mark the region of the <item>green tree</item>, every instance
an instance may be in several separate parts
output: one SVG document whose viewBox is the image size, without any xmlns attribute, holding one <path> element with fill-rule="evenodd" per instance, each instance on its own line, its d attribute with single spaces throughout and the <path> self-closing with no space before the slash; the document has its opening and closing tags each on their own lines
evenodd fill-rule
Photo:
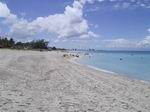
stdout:
<svg viewBox="0 0 150 112">
<path fill-rule="evenodd" d="M 14 46 L 15 42 L 13 39 L 14 38 L 10 38 L 9 42 L 9 46 L 12 47 Z"/>
<path fill-rule="evenodd" d="M 47 49 L 48 47 L 48 42 L 43 39 L 40 40 L 34 41 L 31 42 L 31 45 L 34 50 L 35 49 Z"/>
</svg>

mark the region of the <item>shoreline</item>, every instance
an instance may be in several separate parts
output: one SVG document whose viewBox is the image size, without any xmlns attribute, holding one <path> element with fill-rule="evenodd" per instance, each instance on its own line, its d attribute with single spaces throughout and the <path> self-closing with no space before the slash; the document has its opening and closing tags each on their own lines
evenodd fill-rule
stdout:
<svg viewBox="0 0 150 112">
<path fill-rule="evenodd" d="M 106 73 L 115 74 L 117 75 L 117 73 L 103 69 L 90 65 L 86 64 L 81 64 L 81 63 L 76 61 L 76 60 L 80 60 L 76 58 L 77 59 L 70 59 L 70 62 L 74 63 L 78 65 L 81 65 L 86 67 L 91 68 L 98 71 Z"/>
<path fill-rule="evenodd" d="M 79 60 L 84 57 L 83 54 L 80 58 L 76 58 L 74 57 L 70 59 L 70 62 L 74 63 L 78 65 L 84 66 L 88 68 L 90 68 L 96 70 L 100 72 L 106 73 L 107 75 L 107 73 L 111 75 L 114 75 L 119 77 L 126 78 L 130 80 L 134 80 L 142 82 L 149 84 L 150 84 L 150 81 L 144 80 L 145 79 L 141 79 L 134 77 L 132 77 L 126 74 L 123 74 L 111 71 L 104 69 L 98 68 L 98 67 L 87 64 L 82 64 L 79 62 L 76 61 Z"/>
<path fill-rule="evenodd" d="M 128 78 L 111 74 L 93 69 L 84 65 L 74 63 L 69 60 L 74 58 L 63 57 L 64 52 L 51 52 L 25 51 L 0 50 L 0 111 L 9 112 L 42 112 L 40 111 L 47 112 L 112 112 L 149 112 L 150 108 L 150 84 L 149 84 L 135 80 L 132 80 Z"/>
</svg>

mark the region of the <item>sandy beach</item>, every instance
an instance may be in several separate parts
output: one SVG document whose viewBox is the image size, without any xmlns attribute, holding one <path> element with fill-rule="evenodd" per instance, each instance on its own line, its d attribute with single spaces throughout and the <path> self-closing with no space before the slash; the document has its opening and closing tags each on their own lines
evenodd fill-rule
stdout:
<svg viewBox="0 0 150 112">
<path fill-rule="evenodd" d="M 109 73 L 102 72 L 85 66 L 73 63 L 69 59 L 62 57 L 63 53 L 51 51 L 51 52 L 28 51 L 6 50 L 0 50 L 0 112 L 150 112 L 150 83 L 138 80 L 129 79 L 129 78 L 116 75 Z"/>
</svg>

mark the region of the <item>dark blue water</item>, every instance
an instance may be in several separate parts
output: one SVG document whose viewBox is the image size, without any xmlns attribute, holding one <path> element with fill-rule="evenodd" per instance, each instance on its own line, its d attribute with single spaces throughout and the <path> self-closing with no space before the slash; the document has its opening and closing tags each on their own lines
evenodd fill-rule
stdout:
<svg viewBox="0 0 150 112">
<path fill-rule="evenodd" d="M 150 81 L 150 52 L 142 51 L 144 52 L 135 51 L 137 52 L 127 51 L 106 51 L 108 52 L 102 51 L 92 51 L 94 52 L 89 52 L 90 55 L 85 56 L 78 61 L 83 64 L 91 65 L 98 68 L 103 69 L 114 72 L 128 76 L 134 78 L 136 78 L 144 80 Z"/>
</svg>

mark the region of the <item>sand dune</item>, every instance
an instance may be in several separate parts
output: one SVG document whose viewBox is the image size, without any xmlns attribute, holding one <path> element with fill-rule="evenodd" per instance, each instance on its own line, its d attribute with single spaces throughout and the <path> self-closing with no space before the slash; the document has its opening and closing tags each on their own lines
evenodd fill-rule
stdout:
<svg viewBox="0 0 150 112">
<path fill-rule="evenodd" d="M 102 72 L 86 67 L 82 65 L 78 65 L 67 60 L 62 57 L 62 53 L 52 52 L 23 51 L 9 50 L 0 50 L 0 112 L 150 112 L 150 84 L 148 83 L 136 80 L 133 80 L 123 77 Z"/>
</svg>

